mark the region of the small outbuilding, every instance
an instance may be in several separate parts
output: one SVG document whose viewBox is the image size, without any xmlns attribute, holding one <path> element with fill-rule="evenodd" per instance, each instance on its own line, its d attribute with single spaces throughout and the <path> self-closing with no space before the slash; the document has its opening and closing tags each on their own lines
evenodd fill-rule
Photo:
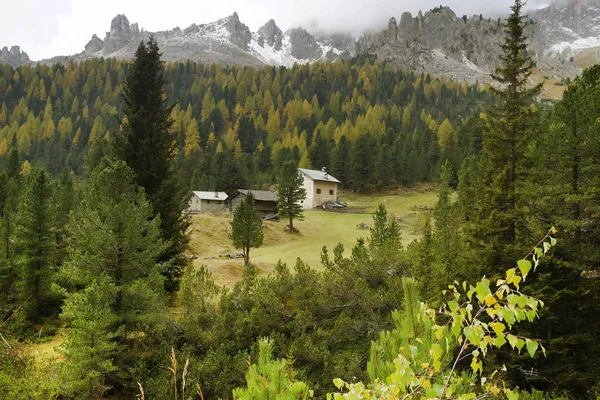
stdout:
<svg viewBox="0 0 600 400">
<path fill-rule="evenodd" d="M 259 190 L 237 189 L 228 193 L 227 201 L 226 202 L 229 208 L 230 218 L 233 219 L 233 215 L 236 209 L 239 205 L 244 197 L 251 191 L 255 198 L 255 204 L 262 218 L 270 220 L 277 219 L 277 210 L 278 196 L 274 192 Z"/>
<path fill-rule="evenodd" d="M 188 204 L 188 212 L 192 214 L 203 213 L 223 214 L 226 210 L 226 204 L 227 194 L 223 192 L 193 191 Z"/>
<path fill-rule="evenodd" d="M 333 176 L 329 175 L 325 168 L 321 170 L 313 170 L 301 168 L 298 169 L 304 179 L 303 184 L 307 197 L 301 203 L 303 209 L 308 210 L 319 207 L 326 203 L 338 201 L 338 192 L 341 182 Z"/>
</svg>

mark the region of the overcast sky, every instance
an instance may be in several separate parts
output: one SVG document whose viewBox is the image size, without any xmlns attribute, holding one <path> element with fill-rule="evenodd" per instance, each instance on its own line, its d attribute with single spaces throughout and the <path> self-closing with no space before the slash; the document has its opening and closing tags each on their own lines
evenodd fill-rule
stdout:
<svg viewBox="0 0 600 400">
<path fill-rule="evenodd" d="M 70 55 L 81 51 L 94 33 L 103 39 L 113 17 L 118 14 L 125 14 L 131 23 L 138 22 L 141 28 L 150 31 L 167 30 L 178 26 L 184 28 L 194 23 L 206 23 L 230 15 L 236 10 L 241 21 L 255 31 L 272 17 L 282 30 L 299 25 L 308 27 L 317 26 L 330 30 L 349 31 L 356 35 L 367 29 L 380 29 L 385 27 L 389 18 L 393 15 L 398 20 L 403 11 L 409 11 L 414 14 L 420 10 L 427 10 L 440 4 L 440 0 L 423 0 L 419 1 L 401 0 L 171 0 L 164 1 L 132 0 L 105 0 L 101 1 L 79 0 L 17 0 L 4 7 L 0 27 L 0 47 L 18 45 L 35 61 L 57 55 Z M 458 16 L 484 13 L 492 17 L 507 13 L 512 0 L 448 0 L 441 4 L 450 6 Z M 538 7 L 552 0 L 530 0 L 528 7 Z"/>
</svg>

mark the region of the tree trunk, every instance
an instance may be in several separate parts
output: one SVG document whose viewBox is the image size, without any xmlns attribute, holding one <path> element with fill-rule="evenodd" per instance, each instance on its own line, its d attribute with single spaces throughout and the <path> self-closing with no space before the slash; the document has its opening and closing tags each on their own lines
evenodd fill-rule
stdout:
<svg viewBox="0 0 600 400">
<path fill-rule="evenodd" d="M 250 247 L 251 246 L 247 245 L 243 248 L 244 264 L 244 265 L 248 265 L 249 263 L 249 255 Z"/>
</svg>

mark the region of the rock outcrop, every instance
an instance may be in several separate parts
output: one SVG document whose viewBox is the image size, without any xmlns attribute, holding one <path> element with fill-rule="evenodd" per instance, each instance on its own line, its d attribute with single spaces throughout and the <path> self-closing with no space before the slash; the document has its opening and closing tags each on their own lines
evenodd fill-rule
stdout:
<svg viewBox="0 0 600 400">
<path fill-rule="evenodd" d="M 19 46 L 12 46 L 9 50 L 5 45 L 0 52 L 0 63 L 6 63 L 14 67 L 25 64 L 30 64 L 31 62 L 30 58 L 25 52 L 21 50 Z"/>
</svg>

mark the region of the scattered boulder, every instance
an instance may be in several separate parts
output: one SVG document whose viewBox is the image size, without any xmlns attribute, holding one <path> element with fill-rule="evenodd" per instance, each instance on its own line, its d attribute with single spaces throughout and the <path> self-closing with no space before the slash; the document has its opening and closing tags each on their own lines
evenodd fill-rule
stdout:
<svg viewBox="0 0 600 400">
<path fill-rule="evenodd" d="M 286 225 L 284 229 L 285 232 L 292 233 L 299 233 L 299 230 L 296 228 L 295 227 L 291 228 L 290 227 L 289 225 Z"/>
</svg>

